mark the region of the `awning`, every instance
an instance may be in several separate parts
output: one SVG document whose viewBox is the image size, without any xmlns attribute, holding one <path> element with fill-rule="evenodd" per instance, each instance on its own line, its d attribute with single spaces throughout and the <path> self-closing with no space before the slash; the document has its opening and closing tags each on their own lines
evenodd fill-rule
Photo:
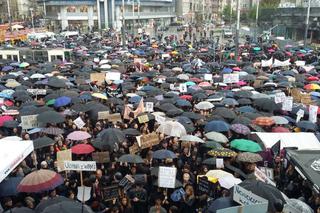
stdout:
<svg viewBox="0 0 320 213">
<path fill-rule="evenodd" d="M 0 163 L 1 161 L 0 168 L 0 182 L 2 182 L 10 173 L 13 170 L 34 150 L 33 143 L 34 142 L 30 140 L 26 141 L 22 141 L 21 138 L 13 136 L 14 137 L 7 137 L 0 140 Z"/>
<path fill-rule="evenodd" d="M 287 150 L 287 157 L 290 162 L 295 166 L 295 168 L 298 172 L 303 178 L 308 180 L 313 184 L 313 188 L 319 193 L 320 189 L 320 150 Z"/>
<path fill-rule="evenodd" d="M 270 133 L 258 132 L 254 132 L 250 137 L 251 139 L 256 141 L 258 142 L 266 148 L 271 148 L 274 144 L 280 140 L 281 148 L 281 149 L 285 147 L 297 147 L 299 151 L 300 149 L 313 150 L 313 149 L 320 150 L 320 144 L 314 133 L 303 132 L 299 133 Z"/>
</svg>

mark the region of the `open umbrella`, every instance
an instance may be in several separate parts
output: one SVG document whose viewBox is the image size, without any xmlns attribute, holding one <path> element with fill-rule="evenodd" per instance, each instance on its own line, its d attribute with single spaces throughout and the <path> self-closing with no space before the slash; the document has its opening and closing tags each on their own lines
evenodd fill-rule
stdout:
<svg viewBox="0 0 320 213">
<path fill-rule="evenodd" d="M 41 132 L 49 135 L 59 135 L 64 133 L 64 130 L 57 127 L 47 127 L 49 128 L 42 129 Z"/>
<path fill-rule="evenodd" d="M 318 129 L 316 124 L 309 121 L 300 121 L 296 124 L 297 126 L 297 127 L 301 128 L 301 129 L 314 131 Z"/>
<path fill-rule="evenodd" d="M 157 130 L 157 132 L 159 132 L 169 136 L 175 137 L 179 137 L 183 136 L 187 134 L 185 127 L 180 123 L 176 121 L 165 121 L 165 122 L 161 124 Z"/>
<path fill-rule="evenodd" d="M 211 120 L 213 121 L 208 122 L 205 126 L 204 128 L 205 132 L 213 132 L 211 131 L 220 132 L 226 132 L 228 131 L 230 127 L 229 124 L 223 121 L 215 120 Z"/>
<path fill-rule="evenodd" d="M 84 131 L 75 131 L 73 132 L 69 134 L 68 133 L 67 139 L 77 141 L 85 140 L 91 138 L 91 135 L 88 133 Z"/>
<path fill-rule="evenodd" d="M 232 148 L 242 151 L 249 152 L 253 152 L 253 153 L 257 152 L 262 151 L 262 150 L 261 146 L 257 143 L 253 141 L 245 139 L 235 139 L 231 141 L 230 146 Z"/>
<path fill-rule="evenodd" d="M 209 170 L 206 174 L 205 176 L 209 177 L 207 178 L 211 177 L 219 179 L 225 177 L 229 177 L 227 176 L 233 177 L 233 175 L 232 174 L 222 170 L 218 169 L 216 170 Z"/>
<path fill-rule="evenodd" d="M 69 213 L 74 212 L 74 213 L 78 212 L 85 213 L 93 213 L 93 212 L 90 207 L 86 205 L 79 202 L 73 201 L 63 201 L 56 204 L 51 205 L 46 208 L 41 212 L 44 213 L 58 213 L 56 212 L 63 213 Z"/>
<path fill-rule="evenodd" d="M 8 121 L 12 121 L 13 119 L 13 117 L 12 116 L 4 115 L 5 116 L 1 116 L 0 119 L 0 127 L 4 126 L 4 123 Z"/>
<path fill-rule="evenodd" d="M 312 213 L 314 212 L 312 208 L 309 205 L 302 201 L 301 200 L 292 198 L 293 199 L 287 199 L 286 202 L 288 202 L 284 205 L 284 209 L 283 212 L 286 213 L 296 212 L 303 213 Z"/>
<path fill-rule="evenodd" d="M 210 150 L 207 154 L 213 157 L 233 157 L 237 155 L 237 153 L 229 149 L 225 148 L 215 148 L 217 149 Z"/>
<path fill-rule="evenodd" d="M 5 213 L 34 213 L 35 211 L 29 208 L 25 207 L 17 207 L 13 208 L 4 212 Z"/>
<path fill-rule="evenodd" d="M 202 101 L 204 102 L 201 102 L 195 105 L 195 108 L 199 110 L 208 110 L 213 108 L 214 106 L 213 104 L 207 101 Z"/>
<path fill-rule="evenodd" d="M 176 154 L 169 150 L 161 149 L 163 150 L 158 150 L 153 153 L 153 158 L 156 159 L 172 159 L 177 158 Z"/>
<path fill-rule="evenodd" d="M 243 162 L 255 163 L 263 160 L 263 159 L 259 154 L 248 152 L 242 152 L 237 155 L 237 159 L 238 161 Z"/>
<path fill-rule="evenodd" d="M 250 130 L 248 127 L 242 124 L 232 124 L 230 128 L 230 129 L 236 133 L 243 135 L 247 135 L 250 134 L 251 131 Z"/>
<path fill-rule="evenodd" d="M 228 138 L 226 136 L 219 132 L 216 132 L 212 131 L 214 132 L 209 132 L 205 134 L 205 137 L 209 139 L 210 140 L 211 140 L 221 143 L 225 143 L 229 142 Z"/>
<path fill-rule="evenodd" d="M 216 165 L 216 158 L 208 158 L 204 160 L 203 159 L 202 164 L 211 165 Z"/>
<path fill-rule="evenodd" d="M 208 213 L 216 213 L 218 210 L 227 208 L 239 205 L 230 197 L 221 197 L 219 198 L 218 198 L 212 202 L 210 204 L 208 208 Z"/>
<path fill-rule="evenodd" d="M 275 121 L 270 117 L 258 117 L 252 122 L 255 124 L 261 126 L 271 126 L 275 124 Z"/>
<path fill-rule="evenodd" d="M 284 125 L 289 123 L 289 122 L 285 117 L 279 116 L 273 116 L 271 117 L 275 122 L 276 124 L 280 125 Z"/>
<path fill-rule="evenodd" d="M 118 144 L 119 144 L 125 141 L 125 135 L 120 129 L 114 128 L 107 128 L 109 129 L 105 129 L 99 133 L 96 140 L 92 143 L 94 147 L 98 148 L 102 150 L 108 150 L 111 148 L 112 150 L 116 148 L 117 148 Z"/>
<path fill-rule="evenodd" d="M 38 122 L 46 124 L 44 123 L 51 123 L 55 124 L 64 122 L 65 118 L 64 120 L 63 114 L 62 116 L 60 113 L 53 111 L 45 111 L 47 112 L 43 112 L 39 114 L 37 118 Z"/>
<path fill-rule="evenodd" d="M 57 107 L 62 107 L 67 105 L 71 103 L 71 98 L 66 96 L 61 96 L 63 97 L 60 97 L 56 99 L 55 98 L 54 106 Z"/>
<path fill-rule="evenodd" d="M 233 186 L 238 184 L 242 182 L 241 179 L 237 178 L 236 178 L 233 176 L 224 176 L 226 177 L 219 178 L 219 181 L 218 179 L 220 186 L 221 184 L 221 187 L 228 189 L 232 188 Z"/>
<path fill-rule="evenodd" d="M 137 164 L 140 163 L 144 163 L 143 159 L 140 156 L 132 154 L 127 154 L 123 155 L 116 161 L 121 162 L 125 163 L 125 162 L 129 163 L 133 163 Z"/>
<path fill-rule="evenodd" d="M 214 149 L 223 148 L 223 146 L 219 143 L 215 141 L 205 141 L 207 142 L 202 145 L 202 146 L 206 148 Z"/>
<path fill-rule="evenodd" d="M 45 191 L 51 190 L 60 185 L 63 183 L 63 179 L 61 175 L 55 172 L 50 170 L 41 169 L 33 172 L 24 177 L 23 179 L 18 186 L 17 189 L 20 192 L 33 193 L 37 193 Z"/>
<path fill-rule="evenodd" d="M 200 138 L 196 136 L 192 135 L 185 135 L 181 137 L 180 140 L 183 141 L 197 142 L 201 143 L 205 143 L 205 141 L 204 141 Z"/>
<path fill-rule="evenodd" d="M 50 199 L 46 199 L 41 201 L 36 207 L 35 209 L 36 213 L 40 213 L 43 212 L 44 209 L 54 204 L 55 204 L 65 201 L 74 201 L 70 199 L 63 196 L 57 196 L 59 197 L 54 197 Z"/>
<path fill-rule="evenodd" d="M 89 154 L 95 151 L 95 149 L 89 144 L 78 144 L 72 147 L 71 148 L 72 153 L 75 154 L 79 154 L 77 155 L 84 154 Z"/>
<path fill-rule="evenodd" d="M 18 194 L 17 187 L 19 183 L 20 183 L 23 178 L 21 177 L 10 177 L 10 178 L 3 180 L 0 184 L 0 197 L 3 197 L 14 196 Z"/>
<path fill-rule="evenodd" d="M 52 145 L 56 142 L 50 138 L 46 136 L 45 136 L 38 138 L 34 140 L 33 139 L 34 149 L 38 149 Z"/>
</svg>

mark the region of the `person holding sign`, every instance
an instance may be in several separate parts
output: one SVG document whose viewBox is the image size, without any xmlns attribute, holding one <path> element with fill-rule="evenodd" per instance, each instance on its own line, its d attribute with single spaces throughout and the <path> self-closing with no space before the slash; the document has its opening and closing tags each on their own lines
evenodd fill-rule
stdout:
<svg viewBox="0 0 320 213">
<path fill-rule="evenodd" d="M 186 185 L 185 190 L 186 194 L 184 195 L 183 200 L 181 207 L 181 212 L 186 213 L 192 213 L 196 212 L 196 208 L 195 203 L 196 205 L 196 200 L 193 187 L 192 185 Z"/>
</svg>

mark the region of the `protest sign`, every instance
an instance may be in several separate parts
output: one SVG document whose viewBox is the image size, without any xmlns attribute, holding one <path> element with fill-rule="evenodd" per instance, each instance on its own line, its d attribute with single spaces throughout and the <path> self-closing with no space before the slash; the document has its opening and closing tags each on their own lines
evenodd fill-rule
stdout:
<svg viewBox="0 0 320 213">
<path fill-rule="evenodd" d="M 305 66 L 306 62 L 307 61 L 295 61 L 295 65 L 298 66 Z"/>
<path fill-rule="evenodd" d="M 265 199 L 249 191 L 238 185 L 235 185 L 233 191 L 233 200 L 238 203 L 242 205 L 251 205 L 263 203 L 268 203 L 268 200 Z"/>
<path fill-rule="evenodd" d="M 100 59 L 97 57 L 96 56 L 93 60 L 93 62 L 98 63 L 100 62 Z"/>
<path fill-rule="evenodd" d="M 198 182 L 197 187 L 198 185 L 198 190 L 200 193 L 204 193 L 209 194 L 211 190 L 211 184 L 208 179 L 208 177 L 204 176 L 200 176 L 202 177 L 198 177 Z"/>
<path fill-rule="evenodd" d="M 262 171 L 270 180 L 274 180 L 274 173 L 273 169 L 266 167 L 259 167 L 260 171 Z"/>
<path fill-rule="evenodd" d="M 121 118 L 121 114 L 119 113 L 115 113 L 113 114 L 109 114 L 108 118 L 107 118 L 109 122 L 117 122 L 123 120 Z"/>
<path fill-rule="evenodd" d="M 270 60 L 262 60 L 261 63 L 261 67 L 270 67 L 271 66 L 273 62 L 273 58 L 268 59 Z"/>
<path fill-rule="evenodd" d="M 175 85 L 174 84 L 170 84 L 170 90 L 175 90 Z"/>
<path fill-rule="evenodd" d="M 134 178 L 130 175 L 126 175 L 119 183 L 120 184 L 118 185 L 123 187 L 125 192 L 126 192 L 132 187 L 135 182 Z"/>
<path fill-rule="evenodd" d="M 85 202 L 89 200 L 91 196 L 91 187 L 79 186 L 81 187 L 78 187 L 77 199 L 82 202 Z"/>
<path fill-rule="evenodd" d="M 162 59 L 169 58 L 170 58 L 170 54 L 163 54 L 161 55 Z"/>
<path fill-rule="evenodd" d="M 25 116 L 21 116 L 21 123 L 22 129 L 31 129 L 39 127 L 38 121 L 37 120 L 37 116 L 39 115 L 29 115 Z"/>
<path fill-rule="evenodd" d="M 154 104 L 153 102 L 146 102 L 146 104 L 145 111 L 149 112 L 153 112 Z"/>
<path fill-rule="evenodd" d="M 300 108 L 296 114 L 297 115 L 296 122 L 299 122 L 302 117 L 303 119 L 304 115 L 304 110 L 301 109 Z"/>
<path fill-rule="evenodd" d="M 133 144 L 133 145 L 129 147 L 129 153 L 132 154 L 136 154 L 139 150 L 139 145 L 136 143 Z"/>
<path fill-rule="evenodd" d="M 220 209 L 215 212 L 218 213 L 264 213 L 268 212 L 268 203 L 261 203 L 259 204 L 250 205 L 244 206 L 238 206 L 226 208 Z"/>
<path fill-rule="evenodd" d="M 238 73 L 235 73 L 231 74 L 223 74 L 223 83 L 227 83 L 225 84 L 232 83 L 238 83 L 239 81 L 239 75 Z"/>
<path fill-rule="evenodd" d="M 216 168 L 220 169 L 218 168 L 224 168 L 224 162 L 223 158 L 216 158 Z"/>
<path fill-rule="evenodd" d="M 276 67 L 281 67 L 288 66 L 292 63 L 290 63 L 290 59 L 286 60 L 287 61 L 282 61 L 275 59 L 273 65 L 271 66 Z"/>
<path fill-rule="evenodd" d="M 187 91 L 187 85 L 185 83 L 181 83 L 179 86 L 179 89 L 180 93 L 186 93 Z"/>
<path fill-rule="evenodd" d="M 308 105 L 313 104 L 313 100 L 311 98 L 310 94 L 305 94 L 301 93 L 301 98 L 300 102 L 303 104 Z"/>
<path fill-rule="evenodd" d="M 118 192 L 119 188 L 118 185 L 111 185 L 113 186 L 103 187 L 102 190 L 102 196 L 104 201 L 108 201 L 118 198 Z"/>
<path fill-rule="evenodd" d="M 121 73 L 119 72 L 106 72 L 105 75 L 105 79 L 107 80 L 111 80 L 115 81 L 116 80 L 120 80 L 121 78 Z"/>
<path fill-rule="evenodd" d="M 271 185 L 276 186 L 276 185 L 272 180 L 268 178 L 266 174 L 263 173 L 260 169 L 256 167 L 255 170 L 254 174 L 258 180 L 259 180 L 266 183 Z"/>
<path fill-rule="evenodd" d="M 169 188 L 175 188 L 176 177 L 177 169 L 178 168 L 172 167 L 167 167 L 161 166 L 159 167 L 158 180 L 158 187 Z"/>
<path fill-rule="evenodd" d="M 46 91 L 47 93 L 46 89 L 27 89 L 27 92 L 31 93 L 33 95 L 46 95 Z"/>
<path fill-rule="evenodd" d="M 98 163 L 106 163 L 110 162 L 110 156 L 109 152 L 105 151 L 107 152 L 96 152 L 92 153 L 92 160 L 97 162 Z"/>
<path fill-rule="evenodd" d="M 78 118 L 73 121 L 77 127 L 78 129 L 82 129 L 85 125 L 85 124 L 81 118 L 80 115 Z"/>
<path fill-rule="evenodd" d="M 149 119 L 148 115 L 144 114 L 146 115 L 142 115 L 137 117 L 138 121 L 140 124 L 145 123 L 146 123 L 150 120 Z"/>
<path fill-rule="evenodd" d="M 279 103 L 283 103 L 285 100 L 286 96 L 284 92 L 278 92 L 280 93 L 276 93 L 275 96 L 274 100 L 276 104 Z"/>
<path fill-rule="evenodd" d="M 56 153 L 57 165 L 58 172 L 63 171 L 64 169 L 64 161 L 72 161 L 72 154 L 71 149 L 69 149 L 67 150 L 59 151 Z"/>
<path fill-rule="evenodd" d="M 317 121 L 318 106 L 313 105 L 309 105 L 309 121 L 313 123 L 316 123 Z"/>
<path fill-rule="evenodd" d="M 108 119 L 109 115 L 110 115 L 109 112 L 110 111 L 101 111 L 99 112 L 98 113 L 98 120 L 101 120 Z"/>
<path fill-rule="evenodd" d="M 135 183 L 138 183 L 143 184 L 147 182 L 147 175 L 145 174 L 137 174 L 133 176 L 133 177 L 135 181 Z"/>
<path fill-rule="evenodd" d="M 100 85 L 105 82 L 105 78 L 106 74 L 104 73 L 90 73 L 90 81 L 92 82 L 96 82 L 97 85 Z"/>
<path fill-rule="evenodd" d="M 204 80 L 208 81 L 212 81 L 213 79 L 213 75 L 211 74 L 204 74 Z"/>
<path fill-rule="evenodd" d="M 64 170 L 82 171 L 96 171 L 96 162 L 94 161 L 64 161 Z"/>
<path fill-rule="evenodd" d="M 156 133 L 154 132 L 146 135 L 142 135 L 140 138 L 140 142 L 141 146 L 140 148 L 143 149 L 151 147 L 155 145 L 158 145 L 160 141 L 159 135 Z"/>
<path fill-rule="evenodd" d="M 285 97 L 285 99 L 283 103 L 282 104 L 282 110 L 287 111 L 292 111 L 293 103 L 293 97 L 289 96 L 287 97 Z"/>
<path fill-rule="evenodd" d="M 164 123 L 166 120 L 166 118 L 162 116 L 156 115 L 155 116 L 155 120 L 160 124 Z"/>
</svg>

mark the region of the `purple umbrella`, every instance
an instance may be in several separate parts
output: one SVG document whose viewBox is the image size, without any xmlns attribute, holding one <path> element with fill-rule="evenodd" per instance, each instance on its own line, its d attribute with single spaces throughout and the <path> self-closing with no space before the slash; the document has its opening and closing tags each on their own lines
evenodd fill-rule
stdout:
<svg viewBox="0 0 320 213">
<path fill-rule="evenodd" d="M 15 68 L 11 66 L 4 66 L 2 69 L 3 72 L 7 72 L 12 70 Z"/>
<path fill-rule="evenodd" d="M 239 134 L 246 135 L 250 134 L 251 131 L 250 130 L 248 127 L 242 124 L 232 124 L 230 128 L 230 129 Z"/>
</svg>

